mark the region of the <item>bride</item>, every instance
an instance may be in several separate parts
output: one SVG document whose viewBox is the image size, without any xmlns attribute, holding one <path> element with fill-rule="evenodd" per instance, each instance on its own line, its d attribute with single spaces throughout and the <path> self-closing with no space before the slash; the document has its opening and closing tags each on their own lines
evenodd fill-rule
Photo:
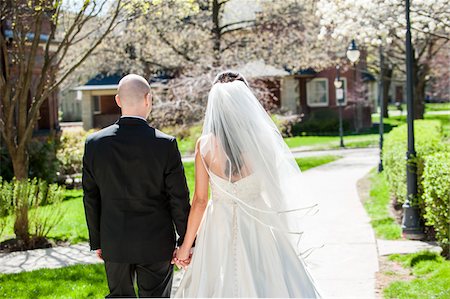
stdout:
<svg viewBox="0 0 450 299">
<path fill-rule="evenodd" d="M 251 91 L 245 78 L 237 72 L 227 71 L 217 75 L 209 95 L 202 136 L 196 144 L 195 167 L 195 190 L 184 242 L 176 252 L 173 262 L 185 266 L 189 265 L 174 297 L 289 297 L 318 298 L 319 294 L 298 249 L 302 232 L 298 225 L 299 213 L 306 213 L 315 206 L 308 203 L 301 185 L 301 172 L 274 123 Z M 195 253 L 191 257 L 190 252 L 195 239 Z M 209 185 L 211 189 L 211 200 L 208 201 Z"/>
</svg>

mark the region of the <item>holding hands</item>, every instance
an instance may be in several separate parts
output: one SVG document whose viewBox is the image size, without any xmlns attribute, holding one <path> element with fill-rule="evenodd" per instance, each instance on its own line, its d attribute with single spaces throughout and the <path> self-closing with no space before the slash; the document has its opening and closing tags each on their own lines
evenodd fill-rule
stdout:
<svg viewBox="0 0 450 299">
<path fill-rule="evenodd" d="M 192 248 L 188 248 L 182 245 L 180 247 L 175 249 L 171 263 L 176 265 L 179 269 L 180 268 L 186 269 L 189 264 L 190 264 L 192 256 Z"/>
</svg>

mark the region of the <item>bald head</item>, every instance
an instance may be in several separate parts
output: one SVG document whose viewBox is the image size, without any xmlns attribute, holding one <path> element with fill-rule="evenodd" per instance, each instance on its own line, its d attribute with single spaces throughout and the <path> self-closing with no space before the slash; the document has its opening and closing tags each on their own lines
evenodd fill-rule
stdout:
<svg viewBox="0 0 450 299">
<path fill-rule="evenodd" d="M 139 102 L 143 101 L 146 95 L 150 93 L 150 86 L 146 80 L 142 77 L 138 75 L 134 74 L 129 74 L 121 79 L 118 85 L 118 94 L 121 100 L 123 106 L 127 106 L 131 105 L 133 106 Z"/>
<path fill-rule="evenodd" d="M 143 115 L 147 117 L 151 109 L 151 91 L 149 83 L 141 76 L 134 74 L 129 74 L 124 77 L 119 81 L 118 88 L 118 93 L 116 97 L 117 104 L 122 108 L 122 114 Z"/>
</svg>

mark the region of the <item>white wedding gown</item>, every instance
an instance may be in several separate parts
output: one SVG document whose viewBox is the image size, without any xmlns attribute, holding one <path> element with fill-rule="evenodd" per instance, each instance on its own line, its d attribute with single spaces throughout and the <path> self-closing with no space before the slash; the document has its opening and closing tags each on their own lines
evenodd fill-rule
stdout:
<svg viewBox="0 0 450 299">
<path fill-rule="evenodd" d="M 286 235 L 259 223 L 241 209 L 238 204 L 229 194 L 247 201 L 250 205 L 259 200 L 261 187 L 255 175 L 250 175 L 233 183 L 211 173 L 216 184 L 211 184 L 212 200 L 210 200 L 200 227 L 192 260 L 174 297 L 282 297 L 319 298 L 319 293 L 302 259 L 297 256 Z"/>
</svg>

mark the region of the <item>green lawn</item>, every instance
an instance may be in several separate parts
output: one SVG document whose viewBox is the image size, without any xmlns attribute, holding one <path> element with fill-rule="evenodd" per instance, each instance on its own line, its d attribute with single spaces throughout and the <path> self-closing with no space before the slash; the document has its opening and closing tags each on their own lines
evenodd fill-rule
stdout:
<svg viewBox="0 0 450 299">
<path fill-rule="evenodd" d="M 373 170 L 370 174 L 370 180 L 371 184 L 370 193 L 370 197 L 364 202 L 364 206 L 371 219 L 371 223 L 377 237 L 378 238 L 393 240 L 401 238 L 401 227 L 389 213 L 390 193 L 385 175 L 380 174 Z"/>
<path fill-rule="evenodd" d="M 340 139 L 339 136 L 297 136 L 295 137 L 290 137 L 284 139 L 287 144 L 289 148 L 293 148 L 307 146 L 314 146 L 315 149 L 329 149 L 338 148 Z M 354 135 L 344 136 L 344 145 L 349 148 L 352 147 L 359 147 L 376 146 L 378 142 L 378 134 L 365 134 L 361 135 Z"/>
<path fill-rule="evenodd" d="M 419 253 L 404 255 L 400 255 L 396 254 L 389 257 L 390 260 L 398 262 L 405 268 L 409 269 L 414 278 L 409 281 L 396 281 L 392 283 L 386 288 L 384 290 L 384 297 L 387 298 L 411 299 L 415 298 L 419 299 L 426 298 L 446 299 L 450 298 L 450 261 L 443 259 L 439 254 L 428 252 L 419 252 Z"/>
<path fill-rule="evenodd" d="M 450 114 L 446 115 L 441 115 L 425 114 L 423 119 L 434 120 L 438 120 L 442 123 L 444 134 L 447 138 L 450 138 Z M 402 115 L 404 116 L 394 116 L 384 119 L 384 122 L 385 130 L 388 130 L 399 125 L 407 123 L 406 122 L 406 115 Z M 379 116 L 373 115 L 372 117 L 372 121 L 375 122 L 379 122 Z"/>
<path fill-rule="evenodd" d="M 45 269 L 8 275 L 0 274 L 0 297 L 3 298 L 103 298 L 108 294 L 108 290 L 103 263 L 94 265 L 79 265 L 56 269 Z"/>
<path fill-rule="evenodd" d="M 425 109 L 427 112 L 430 111 L 450 111 L 450 102 L 448 103 L 428 103 L 425 105 Z"/>
</svg>

